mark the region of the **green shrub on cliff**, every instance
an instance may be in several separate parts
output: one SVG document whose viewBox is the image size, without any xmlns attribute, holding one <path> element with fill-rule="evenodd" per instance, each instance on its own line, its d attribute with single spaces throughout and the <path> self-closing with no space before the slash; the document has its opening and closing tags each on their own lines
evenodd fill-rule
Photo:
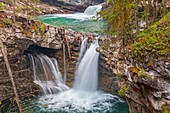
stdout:
<svg viewBox="0 0 170 113">
<path fill-rule="evenodd" d="M 125 94 L 128 89 L 129 88 L 125 85 L 124 84 L 118 92 L 118 94 L 122 96 L 125 95 Z"/>
<path fill-rule="evenodd" d="M 101 17 L 104 19 L 107 24 L 105 31 L 106 34 L 109 34 L 114 36 L 115 35 L 120 36 L 118 37 L 125 39 L 123 38 L 127 38 L 130 34 L 131 28 L 131 23 L 130 25 L 131 20 L 131 16 L 134 9 L 134 5 L 135 5 L 133 1 L 134 0 L 107 0 L 108 4 L 109 4 L 108 7 L 100 12 Z"/>
<path fill-rule="evenodd" d="M 136 42 L 131 46 L 131 51 L 132 49 L 133 54 L 135 57 L 140 56 L 145 56 L 149 54 L 154 54 L 160 56 L 158 55 L 165 56 L 169 56 L 170 54 L 170 12 L 166 15 L 160 20 L 153 25 L 151 26 L 147 29 L 141 32 L 137 37 L 138 38 Z"/>
<path fill-rule="evenodd" d="M 0 2 L 0 9 L 1 11 L 4 7 L 4 3 Z"/>
<path fill-rule="evenodd" d="M 170 113 L 170 109 L 169 106 L 168 106 L 165 104 L 161 106 L 163 113 Z"/>
</svg>

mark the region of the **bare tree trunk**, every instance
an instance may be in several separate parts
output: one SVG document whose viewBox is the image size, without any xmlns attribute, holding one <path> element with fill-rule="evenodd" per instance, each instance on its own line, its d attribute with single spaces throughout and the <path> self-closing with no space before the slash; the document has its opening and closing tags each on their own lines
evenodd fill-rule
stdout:
<svg viewBox="0 0 170 113">
<path fill-rule="evenodd" d="M 157 1 L 155 0 L 153 2 L 153 21 L 155 21 L 157 17 L 157 12 L 156 7 Z"/>
<path fill-rule="evenodd" d="M 139 33 L 138 18 L 138 0 L 135 0 L 135 27 L 136 31 L 135 35 Z"/>
<path fill-rule="evenodd" d="M 166 4 L 169 4 L 167 2 L 169 1 L 163 0 L 160 2 L 161 6 L 162 8 L 163 6 L 163 11 L 162 11 L 164 16 L 164 13 L 165 15 L 168 10 L 166 6 Z"/>
<path fill-rule="evenodd" d="M 63 37 L 62 37 L 64 41 L 66 46 L 67 46 L 68 56 L 70 60 L 71 58 L 70 48 L 69 44 L 68 39 L 65 34 L 65 29 L 61 29 L 64 31 L 62 31 Z"/>
<path fill-rule="evenodd" d="M 5 62 L 9 75 L 12 85 L 14 92 L 16 98 L 15 99 L 20 113 L 23 113 L 22 110 L 19 98 L 16 87 L 13 77 L 11 67 L 10 69 L 10 65 L 6 54 L 7 52 L 6 53 L 5 48 L 1 40 L 0 41 L 0 46 L 3 56 Z"/>
<path fill-rule="evenodd" d="M 153 20 L 152 19 L 152 14 L 153 16 L 152 12 L 153 14 L 152 9 L 152 0 L 148 0 L 149 13 L 149 22 L 150 24 Z"/>
<path fill-rule="evenodd" d="M 63 57 L 64 61 L 63 59 L 64 63 L 64 84 L 66 84 L 66 58 L 65 49 L 65 45 L 63 41 Z"/>
<path fill-rule="evenodd" d="M 147 27 L 149 23 L 148 24 L 149 11 L 149 5 L 147 4 L 147 0 L 145 0 L 145 11 L 144 9 L 145 17 L 146 27 Z"/>
<path fill-rule="evenodd" d="M 15 11 L 16 0 L 13 0 L 12 7 L 13 5 L 13 22 L 15 23 L 16 22 L 15 15 L 16 12 Z"/>
<path fill-rule="evenodd" d="M 67 47 L 69 59 L 71 59 L 71 56 L 69 43 L 67 37 L 65 35 L 65 39 Z"/>
</svg>

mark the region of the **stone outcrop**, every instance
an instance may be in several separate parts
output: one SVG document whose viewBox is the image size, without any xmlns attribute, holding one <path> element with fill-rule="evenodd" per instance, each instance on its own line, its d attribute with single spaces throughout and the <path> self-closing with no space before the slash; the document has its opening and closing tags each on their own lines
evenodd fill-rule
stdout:
<svg viewBox="0 0 170 113">
<path fill-rule="evenodd" d="M 116 73 L 113 72 L 112 68 L 111 68 L 108 66 L 112 64 L 108 64 L 111 63 L 107 61 L 109 60 L 108 58 L 108 54 L 106 53 L 102 53 L 98 47 L 97 50 L 98 51 L 101 53 L 99 57 L 99 90 L 101 90 L 107 92 L 108 92 L 114 95 L 118 95 L 118 90 L 119 92 L 120 87 L 118 82 Z"/>
<path fill-rule="evenodd" d="M 124 72 L 124 66 L 123 68 L 124 61 L 120 55 L 119 54 L 119 49 L 120 42 L 116 40 L 111 39 L 106 37 L 103 37 L 99 38 L 99 43 L 100 47 L 98 48 L 97 49 L 98 52 L 100 52 L 99 68 L 99 72 L 100 88 L 101 89 L 112 94 L 117 95 L 118 95 L 118 92 L 120 89 L 121 84 L 119 80 L 120 80 L 119 74 L 121 74 L 123 70 Z M 110 45 L 110 49 L 109 50 L 107 49 Z M 122 68 L 120 68 L 118 70 L 118 66 Z M 111 44 L 109 43 L 114 43 L 114 44 L 109 45 Z M 115 43 L 116 41 L 118 43 Z"/>
<path fill-rule="evenodd" d="M 121 86 L 125 85 L 128 89 L 125 93 L 125 97 L 128 103 L 129 107 L 130 113 L 163 113 L 163 108 L 165 110 L 164 111 L 169 110 L 169 93 L 170 95 L 169 90 L 170 86 L 169 82 L 170 70 L 170 60 L 164 57 L 161 57 L 157 59 L 152 59 L 152 63 L 154 63 L 154 67 L 144 67 L 146 63 L 141 63 L 139 59 L 138 63 L 133 64 L 130 62 L 135 62 L 131 59 L 124 59 L 123 54 L 124 56 L 124 52 L 118 49 L 120 44 L 121 46 L 121 42 L 118 44 L 114 44 L 113 49 L 105 51 L 105 50 L 98 48 L 98 50 L 101 54 L 100 58 L 104 60 L 101 61 L 103 67 L 105 67 L 101 69 L 102 74 L 99 76 L 103 76 L 102 79 L 103 80 L 100 84 L 102 88 L 106 88 L 105 91 L 109 90 L 110 93 L 114 94 L 118 94 L 118 91 L 121 90 Z M 135 66 L 140 66 L 140 68 L 136 69 L 138 68 Z M 155 61 L 153 61 L 156 60 L 156 64 Z M 117 47 L 115 46 L 118 45 Z"/>
<path fill-rule="evenodd" d="M 47 4 L 43 3 L 39 3 L 37 6 L 40 10 L 40 14 L 38 15 L 52 14 L 61 14 L 65 13 L 63 14 L 67 13 L 71 13 L 74 11 L 68 10 L 61 9 L 63 8 L 60 6 L 56 7 L 58 6 L 54 6 Z"/>
<path fill-rule="evenodd" d="M 78 12 L 83 11 L 85 11 L 83 9 L 88 6 L 91 5 L 100 4 L 98 3 L 102 3 L 106 0 L 41 0 L 42 2 L 50 4 L 50 5 L 61 6 L 65 9 L 69 9 L 70 10 L 71 9 L 73 11 L 80 11 Z M 75 9 L 78 8 L 80 9 Z"/>
<path fill-rule="evenodd" d="M 10 65 L 12 69 L 17 88 L 20 98 L 23 98 L 39 94 L 40 91 L 38 86 L 33 82 L 33 78 L 32 77 L 33 75 L 32 66 L 28 59 L 26 55 L 27 50 L 31 48 L 32 50 L 36 51 L 37 48 L 42 49 L 41 53 L 42 52 L 50 57 L 54 57 L 58 60 L 61 73 L 64 75 L 63 50 L 63 43 L 65 43 L 66 49 L 66 63 L 67 81 L 67 85 L 71 87 L 74 80 L 74 76 L 75 68 L 79 53 L 80 48 L 80 44 L 83 38 L 88 36 L 92 34 L 86 33 L 78 33 L 74 31 L 69 30 L 65 30 L 62 28 L 59 29 L 55 27 L 47 25 L 44 26 L 41 22 L 37 21 L 29 20 L 29 21 L 25 18 L 24 17 L 24 13 L 21 17 L 19 13 L 16 17 L 16 23 L 12 25 L 12 13 L 10 13 L 6 10 L 0 12 L 0 38 L 5 46 L 7 51 L 7 55 L 10 62 Z M 0 101 L 2 101 L 8 99 L 13 99 L 14 96 L 11 84 L 3 58 L 1 51 L 0 53 L 0 93 Z M 45 49 L 50 49 L 48 50 L 49 52 L 51 48 L 55 50 L 52 54 L 45 51 L 43 50 Z M 55 12 L 55 9 L 57 12 L 57 9 L 49 7 L 49 11 Z M 9 6 L 11 5 L 9 4 L 5 5 L 6 9 L 12 10 Z M 65 39 L 65 37 L 68 41 L 69 45 L 69 49 L 68 49 L 67 43 Z M 68 56 L 69 52 L 67 51 L 70 49 L 70 51 L 71 57 Z M 40 8 L 46 7 L 46 5 L 41 5 Z M 42 14 L 49 13 L 48 11 L 43 13 L 43 11 L 42 10 Z M 63 12 L 59 12 L 62 13 L 66 13 L 65 11 Z M 6 92 L 9 91 L 8 93 Z"/>
<path fill-rule="evenodd" d="M 52 6 L 58 7 L 66 11 L 80 12 L 84 12 L 85 8 L 86 10 L 87 5 L 83 4 L 75 5 L 76 4 L 71 4 L 65 1 L 53 0 L 41 0 L 41 2 Z"/>
<path fill-rule="evenodd" d="M 66 48 L 66 57 L 67 75 L 68 77 L 67 82 L 70 87 L 74 78 L 74 72 L 76 63 L 78 56 L 79 51 L 80 43 L 84 35 L 73 31 L 66 31 L 64 32 L 63 28 L 61 34 L 61 29 L 57 29 L 53 26 L 49 26 L 47 31 L 46 31 L 42 37 L 39 33 L 39 35 L 34 32 L 32 32 L 31 37 L 26 34 L 23 34 L 23 33 L 19 28 L 15 27 L 10 27 L 0 28 L 0 37 L 6 47 L 7 53 L 8 58 L 13 72 L 15 81 L 16 83 L 17 89 L 21 98 L 23 98 L 26 96 L 30 96 L 39 93 L 39 88 L 33 81 L 32 77 L 33 73 L 31 64 L 24 53 L 29 49 L 36 50 L 34 49 L 38 47 L 32 46 L 35 45 L 39 47 L 46 48 L 46 49 L 51 48 L 55 50 L 55 52 L 50 55 L 49 51 L 44 53 L 45 54 L 51 57 L 55 57 L 59 62 L 60 71 L 63 73 L 63 51 L 62 47 L 63 41 L 62 36 L 64 35 L 68 39 L 70 47 L 71 54 L 71 58 L 68 58 L 68 54 L 67 47 Z M 11 84 L 3 58 L 1 51 L 0 53 L 0 101 L 8 99 L 13 97 L 14 96 Z M 43 54 L 43 49 L 42 48 L 42 52 Z"/>
<path fill-rule="evenodd" d="M 143 33 L 149 33 L 141 36 L 136 44 L 139 46 L 132 46 L 133 42 L 129 41 L 127 45 L 123 45 L 122 41 L 116 38 L 101 39 L 101 47 L 97 49 L 101 54 L 101 56 L 104 60 L 104 66 L 107 70 L 111 70 L 112 74 L 108 73 L 107 76 L 111 76 L 107 80 L 114 78 L 116 75 L 119 82 L 120 89 L 119 93 L 123 94 L 127 101 L 129 106 L 130 113 L 169 113 L 170 111 L 170 78 L 169 80 L 170 74 L 170 60 L 169 47 L 170 47 L 168 31 L 169 27 L 164 27 L 169 25 L 170 18 L 169 14 L 162 19 L 154 25 L 149 28 Z M 160 35 L 161 33 L 166 35 L 162 36 L 160 40 L 153 43 L 154 36 L 156 37 Z M 148 40 L 152 40 L 149 46 L 145 45 L 146 41 L 150 42 Z M 159 46 L 157 50 L 151 52 L 149 51 L 156 47 Z M 105 87 L 108 87 L 114 85 L 116 81 L 114 81 L 109 85 Z M 160 42 L 166 44 L 164 45 L 158 46 Z M 160 32 L 155 35 L 154 30 Z"/>
</svg>

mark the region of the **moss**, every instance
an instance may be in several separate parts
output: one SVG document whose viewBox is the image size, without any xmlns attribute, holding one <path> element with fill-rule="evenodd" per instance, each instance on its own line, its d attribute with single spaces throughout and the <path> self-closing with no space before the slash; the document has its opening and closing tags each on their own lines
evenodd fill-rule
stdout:
<svg viewBox="0 0 170 113">
<path fill-rule="evenodd" d="M 149 54 L 147 53 L 154 54 L 164 56 L 169 56 L 170 54 L 170 12 L 166 15 L 160 20 L 153 25 L 149 27 L 149 28 L 141 32 L 137 37 L 136 43 L 132 44 L 131 48 L 134 57 L 141 56 L 145 56 Z"/>
<path fill-rule="evenodd" d="M 117 80 L 120 80 L 121 76 L 121 74 L 119 73 L 116 74 Z"/>
<path fill-rule="evenodd" d="M 13 21 L 7 18 L 4 18 L 2 23 L 4 23 L 6 25 L 12 25 L 13 23 L 11 22 Z"/>
<path fill-rule="evenodd" d="M 148 76 L 145 74 L 145 70 L 144 69 L 137 66 L 138 71 L 137 75 L 140 77 Z"/>
<path fill-rule="evenodd" d="M 142 68 L 138 73 L 139 78 L 140 77 L 142 77 L 146 76 L 145 72 Z"/>
<path fill-rule="evenodd" d="M 132 67 L 128 68 L 128 72 L 129 71 L 131 76 L 135 75 L 136 74 L 140 77 L 148 76 L 147 75 L 146 73 L 145 75 L 145 70 L 142 68 L 138 66 L 136 67 Z"/>
<path fill-rule="evenodd" d="M 163 113 L 170 113 L 170 108 L 168 108 L 165 104 L 161 106 L 162 110 Z"/>
<path fill-rule="evenodd" d="M 108 49 L 110 45 L 110 41 L 107 39 L 105 39 L 102 43 L 102 49 L 104 50 L 108 50 Z"/>
<path fill-rule="evenodd" d="M 125 85 L 124 84 L 118 92 L 118 94 L 124 96 L 122 95 L 126 95 L 125 94 L 128 89 L 129 88 Z"/>
<path fill-rule="evenodd" d="M 0 3 L 0 11 L 4 9 L 5 4 L 1 2 Z"/>
</svg>

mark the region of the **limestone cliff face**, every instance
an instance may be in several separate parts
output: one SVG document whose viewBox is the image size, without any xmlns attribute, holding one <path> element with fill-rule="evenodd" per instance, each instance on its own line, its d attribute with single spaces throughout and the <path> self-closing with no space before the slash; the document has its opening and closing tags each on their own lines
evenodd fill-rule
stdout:
<svg viewBox="0 0 170 113">
<path fill-rule="evenodd" d="M 87 6 L 88 8 L 87 4 L 82 3 L 78 3 L 78 0 L 77 1 L 75 0 L 70 1 L 68 0 L 41 0 L 42 3 L 48 4 L 52 6 L 55 6 L 60 7 L 60 8 L 65 10 L 66 11 L 80 12 L 84 12 L 84 11 L 86 8 Z"/>
<path fill-rule="evenodd" d="M 17 27 L 13 27 L 0 28 L 0 32 L 1 32 L 0 36 L 3 42 L 6 47 L 7 53 L 15 80 L 15 81 L 20 98 L 23 98 L 39 94 L 40 93 L 40 89 L 38 85 L 36 85 L 33 81 L 33 70 L 32 65 L 31 63 L 27 57 L 27 52 L 32 51 L 38 51 L 50 57 L 53 57 L 57 59 L 61 73 L 64 75 L 63 50 L 62 46 L 63 42 L 62 36 L 65 35 L 68 39 L 70 48 L 71 58 L 68 57 L 68 52 L 66 46 L 66 59 L 67 85 L 71 87 L 72 87 L 74 80 L 75 71 L 76 63 L 78 58 L 81 42 L 83 38 L 83 37 L 87 37 L 92 34 L 85 33 L 85 34 L 67 30 L 59 29 L 54 28 L 56 27 L 50 26 L 49 25 L 48 29 L 43 36 L 39 35 L 34 32 L 26 34 Z M 99 89 L 113 94 L 117 94 L 117 92 L 119 89 L 118 82 L 114 82 L 117 80 L 115 73 L 113 76 L 113 71 L 107 69 L 109 68 L 105 65 L 106 61 L 107 63 L 106 56 L 101 55 L 100 58 L 99 73 L 100 71 L 99 78 Z M 2 101 L 8 99 L 12 99 L 14 96 L 11 84 L 3 58 L 1 51 L 0 54 L 0 101 Z"/>
<path fill-rule="evenodd" d="M 102 62 L 102 66 L 105 67 L 101 69 L 102 75 L 102 80 L 103 80 L 100 85 L 111 93 L 114 94 L 118 94 L 118 91 L 121 90 L 121 86 L 125 85 L 129 89 L 125 91 L 125 95 L 124 96 L 128 102 L 130 113 L 163 113 L 163 111 L 169 110 L 170 106 L 170 88 L 170 78 L 169 80 L 170 74 L 170 60 L 164 57 L 160 57 L 157 59 L 152 58 L 150 59 L 155 60 L 158 62 L 154 63 L 154 67 L 145 67 L 146 64 L 144 62 L 140 62 L 136 63 L 132 63 L 130 62 L 135 62 L 131 59 L 124 59 L 123 54 L 124 54 L 123 50 L 116 49 L 116 45 L 121 45 L 120 43 L 114 45 L 112 50 L 107 51 L 98 49 L 101 53 L 101 58 L 103 58 Z M 140 67 L 141 68 L 137 69 L 139 65 Z M 155 61 L 150 61 L 153 62 Z"/>
<path fill-rule="evenodd" d="M 110 63 L 109 65 L 108 62 L 108 56 L 107 58 L 106 54 L 100 54 L 99 59 L 99 90 L 100 90 L 110 93 L 114 95 L 118 95 L 118 91 L 120 90 L 120 87 L 118 82 L 116 72 L 115 74 L 111 68 L 109 68 Z"/>
<path fill-rule="evenodd" d="M 81 4 L 81 5 L 85 4 L 92 5 L 97 3 L 101 3 L 105 1 L 103 0 L 62 0 L 72 4 Z"/>
<path fill-rule="evenodd" d="M 119 82 L 120 90 L 123 91 L 124 96 L 128 102 L 130 113 L 169 113 L 170 111 L 170 53 L 170 42 L 169 31 L 169 27 L 170 15 L 168 14 L 162 19 L 154 25 L 148 28 L 147 30 L 143 31 L 141 36 L 140 34 L 138 39 L 135 43 L 131 42 L 127 42 L 129 43 L 123 47 L 121 41 L 122 40 L 117 40 L 113 38 L 111 39 L 101 39 L 102 41 L 101 48 L 97 48 L 103 58 L 105 62 L 104 64 L 107 70 L 111 70 L 112 74 L 107 74 L 111 80 L 116 74 Z M 110 86 L 112 86 L 115 82 L 114 80 Z M 155 31 L 159 31 L 159 33 L 155 33 Z M 158 44 L 163 43 L 163 46 Z M 144 35 L 142 34 L 146 34 L 146 36 Z M 108 46 L 110 46 L 108 50 Z M 156 51 L 152 50 L 155 49 Z M 161 37 L 158 36 L 161 35 Z"/>
<path fill-rule="evenodd" d="M 57 59 L 59 63 L 60 70 L 63 74 L 64 69 L 63 62 L 63 51 L 62 47 L 63 42 L 62 38 L 63 34 L 68 39 L 70 47 L 71 57 L 69 60 L 68 55 L 67 46 L 66 49 L 66 60 L 67 78 L 67 82 L 70 87 L 74 78 L 74 70 L 78 56 L 80 44 L 82 34 L 77 33 L 72 31 L 66 31 L 59 29 L 54 28 L 56 27 L 50 26 L 47 31 L 43 36 L 39 35 L 34 32 L 32 32 L 32 37 L 30 37 L 23 33 L 19 28 L 15 27 L 10 27 L 0 28 L 0 36 L 2 41 L 6 48 L 8 57 L 15 81 L 20 98 L 23 98 L 31 96 L 36 95 L 40 92 L 39 87 L 33 81 L 33 74 L 32 65 L 28 58 L 27 59 L 26 53 L 30 51 L 29 50 L 33 51 L 37 51 L 37 50 L 49 56 L 49 57 L 53 57 Z M 11 99 L 15 96 L 12 89 L 11 82 L 9 78 L 6 66 L 4 62 L 3 57 L 1 51 L 0 52 L 0 101 L 2 101 L 7 99 Z"/>
</svg>

